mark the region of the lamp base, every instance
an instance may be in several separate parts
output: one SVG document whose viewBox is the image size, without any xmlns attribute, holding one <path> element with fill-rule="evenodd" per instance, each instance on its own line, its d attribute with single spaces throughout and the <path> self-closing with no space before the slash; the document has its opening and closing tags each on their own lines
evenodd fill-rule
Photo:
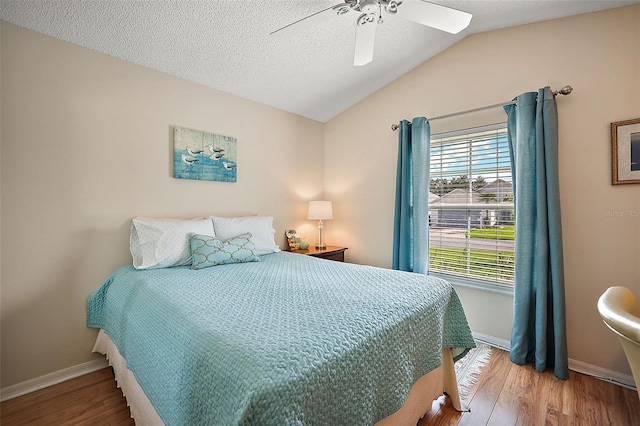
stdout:
<svg viewBox="0 0 640 426">
<path fill-rule="evenodd" d="M 318 241 L 315 247 L 318 249 L 323 249 L 327 247 L 328 246 L 324 243 L 323 232 L 324 226 L 322 220 L 319 220 L 318 225 Z"/>
</svg>

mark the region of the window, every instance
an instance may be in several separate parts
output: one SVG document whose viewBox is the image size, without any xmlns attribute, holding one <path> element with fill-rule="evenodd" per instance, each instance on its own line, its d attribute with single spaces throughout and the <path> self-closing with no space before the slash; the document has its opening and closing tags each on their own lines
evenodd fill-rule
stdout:
<svg viewBox="0 0 640 426">
<path fill-rule="evenodd" d="M 450 279 L 462 278 L 464 282 L 482 285 L 497 284 L 501 286 L 513 286 L 515 263 L 515 223 L 513 190 L 506 124 L 501 124 L 432 136 L 430 158 L 429 229 L 430 240 L 429 265 L 431 273 L 444 274 Z"/>
</svg>

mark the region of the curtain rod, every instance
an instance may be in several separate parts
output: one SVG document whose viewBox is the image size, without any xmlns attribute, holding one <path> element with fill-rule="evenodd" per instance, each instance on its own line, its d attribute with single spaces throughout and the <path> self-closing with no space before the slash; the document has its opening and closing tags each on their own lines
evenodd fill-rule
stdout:
<svg viewBox="0 0 640 426">
<path fill-rule="evenodd" d="M 481 107 L 458 112 L 448 114 L 431 118 L 425 120 L 428 122 L 435 120 L 453 117 L 456 116 L 480 111 L 509 105 L 516 104 L 516 100 L 511 100 L 513 101 L 504 102 Z M 562 95 L 569 95 L 573 90 L 570 85 L 566 85 L 559 90 L 551 93 L 555 96 L 559 94 Z M 393 132 L 399 128 L 398 124 L 393 123 L 395 124 L 390 125 Z"/>
</svg>

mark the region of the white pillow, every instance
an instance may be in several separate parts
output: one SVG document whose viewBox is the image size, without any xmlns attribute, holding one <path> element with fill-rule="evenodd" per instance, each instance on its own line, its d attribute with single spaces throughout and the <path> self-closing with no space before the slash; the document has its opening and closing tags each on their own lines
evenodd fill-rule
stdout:
<svg viewBox="0 0 640 426">
<path fill-rule="evenodd" d="M 222 217 L 211 216 L 217 239 L 225 240 L 234 237 L 240 234 L 248 233 L 252 234 L 250 240 L 255 246 L 254 252 L 258 255 L 268 254 L 281 251 L 274 241 L 275 233 L 273 226 L 273 217 L 252 216 L 228 218 Z"/>
<path fill-rule="evenodd" d="M 213 225 L 210 219 L 204 218 L 190 220 L 172 219 L 157 219 L 141 217 L 132 218 L 130 241 L 130 249 L 133 259 L 133 266 L 137 269 L 151 269 L 187 265 L 192 263 L 189 237 L 191 233 L 211 236 L 215 236 Z"/>
</svg>

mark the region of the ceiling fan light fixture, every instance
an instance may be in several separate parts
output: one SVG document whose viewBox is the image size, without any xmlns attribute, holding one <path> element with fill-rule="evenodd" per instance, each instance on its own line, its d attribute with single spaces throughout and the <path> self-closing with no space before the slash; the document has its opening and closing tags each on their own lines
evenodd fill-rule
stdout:
<svg viewBox="0 0 640 426">
<path fill-rule="evenodd" d="M 348 13 L 351 9 L 352 7 L 348 5 L 338 5 L 333 8 L 337 15 L 342 15 Z"/>
<path fill-rule="evenodd" d="M 363 13 L 358 17 L 357 22 L 357 26 L 360 26 L 375 22 L 376 18 L 376 14 L 369 14 Z"/>
<path fill-rule="evenodd" d="M 398 2 L 394 0 L 390 0 L 388 4 L 385 5 L 385 11 L 388 13 L 393 14 L 397 13 L 398 7 L 399 6 L 401 2 Z"/>
</svg>

